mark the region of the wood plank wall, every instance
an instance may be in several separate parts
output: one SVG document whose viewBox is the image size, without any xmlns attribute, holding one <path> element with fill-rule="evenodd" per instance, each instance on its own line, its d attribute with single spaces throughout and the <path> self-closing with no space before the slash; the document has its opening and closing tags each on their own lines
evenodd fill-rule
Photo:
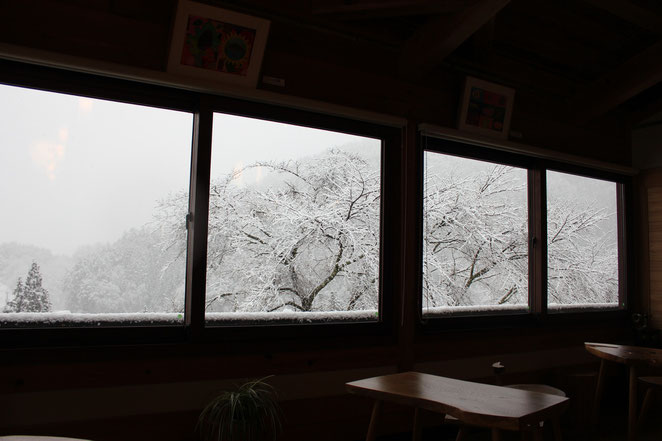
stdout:
<svg viewBox="0 0 662 441">
<path fill-rule="evenodd" d="M 650 313 L 650 326 L 657 329 L 662 329 L 662 169 L 653 169 L 645 172 L 641 179 L 642 185 L 640 192 L 645 192 L 645 210 L 642 210 L 643 215 L 647 217 L 645 226 L 646 230 L 641 233 L 646 236 L 641 242 L 648 245 L 647 250 L 642 250 L 641 262 L 643 267 L 647 270 L 643 275 L 641 285 L 642 302 L 641 310 Z"/>
</svg>

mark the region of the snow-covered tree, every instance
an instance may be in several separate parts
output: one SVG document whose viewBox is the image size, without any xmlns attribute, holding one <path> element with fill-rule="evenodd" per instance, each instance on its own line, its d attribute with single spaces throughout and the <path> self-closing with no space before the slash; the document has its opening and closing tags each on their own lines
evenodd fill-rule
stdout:
<svg viewBox="0 0 662 441">
<path fill-rule="evenodd" d="M 526 199 L 521 200 L 525 190 L 524 184 L 513 176 L 514 169 L 504 166 L 493 166 L 483 172 L 460 178 L 452 173 L 428 174 L 425 181 L 424 218 L 424 305 L 428 307 L 513 304 L 527 304 L 528 284 L 527 214 Z"/>
<path fill-rule="evenodd" d="M 234 172 L 225 178 L 213 181 L 210 190 L 210 205 L 208 243 L 207 295 L 208 309 L 219 311 L 278 311 L 283 310 L 306 311 L 376 309 L 378 301 L 380 181 L 379 169 L 358 155 L 334 148 L 322 155 L 298 161 L 278 162 L 259 162 Z M 244 185 L 241 178 L 242 174 L 258 170 L 265 177 L 262 184 Z M 175 213 L 173 204 L 183 206 L 183 201 L 175 197 L 162 203 L 162 210 Z M 181 209 L 179 215 L 172 218 L 172 228 L 175 232 L 181 216 Z M 185 247 L 181 237 L 174 233 L 169 237 L 179 242 L 178 247 Z"/>
<path fill-rule="evenodd" d="M 317 156 L 282 162 L 258 162 L 212 181 L 210 188 L 207 265 L 207 307 L 209 311 L 330 311 L 372 309 L 378 306 L 381 186 L 379 163 L 344 150 L 332 149 Z M 470 172 L 450 166 L 426 168 L 424 203 L 424 304 L 425 308 L 484 305 L 526 305 L 528 292 L 528 222 L 525 172 L 504 166 L 488 165 Z M 152 225 L 127 233 L 121 240 L 81 256 L 65 282 L 72 311 L 97 312 L 179 311 L 183 310 L 184 270 L 187 234 L 184 224 L 189 195 L 182 191 L 159 202 Z M 601 231 L 610 213 L 595 207 L 549 202 L 549 286 L 551 303 L 593 303 L 614 301 L 617 272 L 613 231 Z M 263 180 L 247 183 L 246 175 L 261 176 Z"/>
<path fill-rule="evenodd" d="M 378 298 L 380 176 L 378 166 L 357 155 L 341 150 L 330 150 L 320 156 L 285 162 L 258 162 L 211 183 L 207 267 L 207 308 L 212 311 L 327 311 L 377 308 Z M 505 166 L 486 164 L 478 171 L 454 170 L 452 165 L 429 169 L 425 179 L 424 210 L 424 258 L 423 279 L 425 308 L 488 305 L 526 305 L 528 301 L 528 221 L 525 171 Z M 550 202 L 549 221 L 550 301 L 567 304 L 613 302 L 614 298 L 616 250 L 612 243 L 613 231 L 601 231 L 609 214 L 603 208 Z M 186 199 L 183 194 L 162 201 L 158 216 L 165 232 L 163 247 L 179 249 L 177 256 L 183 256 L 186 236 L 180 225 L 186 211 Z M 242 175 L 257 171 L 265 177 L 261 184 L 245 184 Z"/>
<path fill-rule="evenodd" d="M 4 308 L 3 312 L 23 312 L 22 310 L 24 307 L 23 303 L 24 295 L 24 286 L 21 278 L 19 277 L 15 288 L 13 292 L 13 300 L 7 303 Z"/>
<path fill-rule="evenodd" d="M 346 310 L 376 308 L 378 283 L 380 174 L 358 155 L 339 150 L 331 150 L 322 156 L 301 161 L 255 163 L 251 168 L 262 168 L 264 174 L 271 172 L 275 185 L 260 189 L 236 184 L 238 173 L 211 186 L 210 205 L 208 297 L 212 301 L 225 295 L 224 301 L 232 303 L 232 310 L 271 311 L 288 309 L 302 311 L 325 310 Z"/>
<path fill-rule="evenodd" d="M 528 305 L 528 223 L 525 176 L 522 170 L 500 165 L 482 164 L 470 172 L 456 173 L 449 167 L 426 174 L 424 201 L 424 266 L 423 288 L 425 308 L 467 306 Z M 548 200 L 548 300 L 550 304 L 583 304 L 616 302 L 618 298 L 617 250 L 615 229 L 605 228 L 613 214 L 604 209 L 574 201 L 566 196 Z"/>
<path fill-rule="evenodd" d="M 606 209 L 584 204 L 568 198 L 551 200 L 548 209 L 548 304 L 565 304 L 618 303 L 618 269 L 617 236 L 614 229 L 606 228 L 614 215 Z"/>
<path fill-rule="evenodd" d="M 13 298 L 5 307 L 4 312 L 50 312 L 52 308 L 48 292 L 42 285 L 42 278 L 39 266 L 36 262 L 33 262 L 27 276 L 24 284 L 19 277 L 16 287 L 13 293 Z"/>
<path fill-rule="evenodd" d="M 78 254 L 76 262 L 65 277 L 64 290 L 68 295 L 66 307 L 73 312 L 96 313 L 139 312 L 176 312 L 183 311 L 185 278 L 183 259 L 173 263 L 178 258 L 167 250 L 162 250 L 160 246 L 161 240 L 160 232 L 149 226 L 130 230 L 114 243 L 93 247 Z"/>
</svg>

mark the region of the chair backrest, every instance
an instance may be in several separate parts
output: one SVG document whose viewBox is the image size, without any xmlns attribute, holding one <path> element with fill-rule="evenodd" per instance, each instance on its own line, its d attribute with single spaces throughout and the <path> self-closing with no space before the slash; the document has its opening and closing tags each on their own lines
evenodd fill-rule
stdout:
<svg viewBox="0 0 662 441">
<path fill-rule="evenodd" d="M 495 376 L 495 384 L 501 386 L 503 386 L 503 382 L 502 375 L 505 371 L 505 366 L 499 361 L 496 362 L 492 364 L 493 372 Z"/>
<path fill-rule="evenodd" d="M 505 371 L 505 367 L 499 360 L 491 365 L 495 376 L 495 385 L 524 390 L 550 394 L 564 397 L 566 396 L 565 392 L 557 388 L 548 385 L 535 383 L 525 384 L 517 384 L 505 385 L 502 375 Z"/>
</svg>

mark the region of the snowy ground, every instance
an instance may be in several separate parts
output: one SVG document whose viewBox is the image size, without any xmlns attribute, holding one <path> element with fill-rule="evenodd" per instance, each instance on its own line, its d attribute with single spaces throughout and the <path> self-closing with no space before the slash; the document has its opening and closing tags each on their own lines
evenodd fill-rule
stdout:
<svg viewBox="0 0 662 441">
<path fill-rule="evenodd" d="M 525 313 L 529 310 L 528 306 L 524 304 L 518 305 L 477 305 L 467 306 L 439 307 L 423 308 L 423 314 L 427 316 L 437 316 L 479 314 L 520 313 Z M 551 312 L 572 312 L 598 310 L 613 309 L 619 309 L 619 303 L 596 303 L 574 304 L 558 304 L 550 303 L 547 309 Z"/>
<path fill-rule="evenodd" d="M 113 313 L 95 314 L 73 313 L 66 311 L 58 311 L 50 313 L 10 313 L 0 314 L 0 327 L 30 327 L 34 325 L 45 327 L 87 326 L 85 327 L 132 325 L 148 326 L 169 325 L 180 325 L 184 323 L 184 314 L 180 313 Z M 206 313 L 207 322 L 214 324 L 242 325 L 278 323 L 289 324 L 344 322 L 355 322 L 378 321 L 378 314 L 376 310 L 364 310 L 362 311 L 307 312 L 233 313 Z"/>
</svg>

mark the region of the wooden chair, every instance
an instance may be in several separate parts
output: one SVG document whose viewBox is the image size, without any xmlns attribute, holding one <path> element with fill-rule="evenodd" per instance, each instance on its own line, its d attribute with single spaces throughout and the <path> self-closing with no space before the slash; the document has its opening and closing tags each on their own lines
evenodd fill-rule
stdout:
<svg viewBox="0 0 662 441">
<path fill-rule="evenodd" d="M 654 398 L 654 392 L 662 387 L 662 377 L 658 376 L 640 377 L 639 376 L 639 380 L 648 386 L 639 414 L 637 422 L 637 429 L 641 427 L 642 423 L 644 422 L 648 412 L 651 404 Z"/>
</svg>

